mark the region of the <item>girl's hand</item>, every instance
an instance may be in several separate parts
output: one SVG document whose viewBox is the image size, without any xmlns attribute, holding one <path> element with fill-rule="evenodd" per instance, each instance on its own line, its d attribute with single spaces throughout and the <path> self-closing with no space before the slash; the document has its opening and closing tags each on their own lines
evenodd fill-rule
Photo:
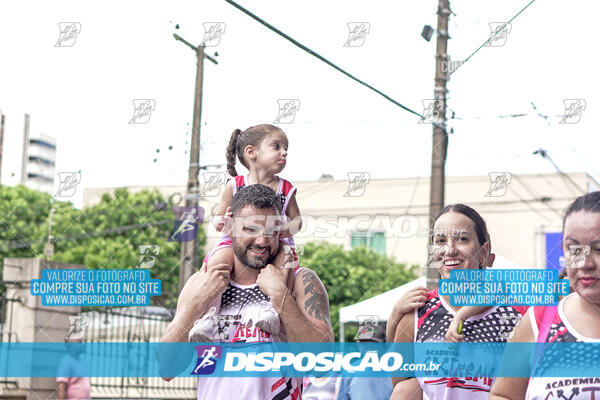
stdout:
<svg viewBox="0 0 600 400">
<path fill-rule="evenodd" d="M 452 320 L 448 329 L 445 336 L 446 341 L 450 343 L 456 343 L 464 341 L 465 337 L 463 328 L 464 320 L 460 315 L 456 314 Z M 459 328 L 461 332 L 459 334 Z"/>
<path fill-rule="evenodd" d="M 396 303 L 388 319 L 386 327 L 386 337 L 389 342 L 395 341 L 395 335 L 397 327 L 404 315 L 414 310 L 415 309 L 424 305 L 427 299 L 427 289 L 424 287 L 415 287 L 415 288 L 408 290 Z"/>
<path fill-rule="evenodd" d="M 217 231 L 221 232 L 224 228 L 228 220 L 232 219 L 232 214 L 231 207 L 227 207 L 225 213 L 221 218 L 216 227 Z"/>
<path fill-rule="evenodd" d="M 394 311 L 400 314 L 405 314 L 412 311 L 416 308 L 422 307 L 425 303 L 427 299 L 427 289 L 424 287 L 415 287 L 406 292 L 397 302 L 394 307 Z"/>
</svg>

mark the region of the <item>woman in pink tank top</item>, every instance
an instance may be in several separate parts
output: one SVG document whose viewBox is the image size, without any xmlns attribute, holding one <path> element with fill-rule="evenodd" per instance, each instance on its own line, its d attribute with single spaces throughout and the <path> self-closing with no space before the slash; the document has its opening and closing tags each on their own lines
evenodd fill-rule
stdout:
<svg viewBox="0 0 600 400">
<path fill-rule="evenodd" d="M 600 342 L 600 192 L 593 192 L 579 197 L 567 208 L 563 223 L 563 249 L 566 261 L 567 275 L 574 292 L 562 300 L 557 307 L 532 307 L 527 313 L 515 334 L 512 342 Z M 498 378 L 492 389 L 490 398 L 496 400 L 508 399 L 513 400 L 545 400 L 549 399 L 594 400 L 600 398 L 600 377 L 534 377 L 530 379 L 504 377 Z M 569 360 L 561 359 L 561 366 L 573 362 L 579 365 L 588 365 L 599 362 L 597 355 L 584 353 L 580 354 L 569 354 Z M 533 369 L 541 367 L 540 363 L 534 363 Z M 527 364 L 527 359 L 519 361 Z M 537 356 L 535 361 L 542 358 Z"/>
</svg>

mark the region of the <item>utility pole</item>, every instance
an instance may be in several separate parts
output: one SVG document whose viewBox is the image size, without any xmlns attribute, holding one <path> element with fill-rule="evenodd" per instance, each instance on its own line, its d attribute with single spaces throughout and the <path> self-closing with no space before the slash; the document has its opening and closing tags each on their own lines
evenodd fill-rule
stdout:
<svg viewBox="0 0 600 400">
<path fill-rule="evenodd" d="M 27 168 L 29 159 L 28 154 L 30 138 L 30 118 L 29 114 L 24 114 L 24 125 L 23 144 L 22 167 L 21 182 L 22 186 L 26 184 L 28 177 L 27 172 Z"/>
<path fill-rule="evenodd" d="M 448 69 L 442 66 L 449 66 L 449 58 L 447 53 L 448 31 L 448 23 L 451 12 L 448 0 L 439 0 L 438 5 L 437 39 L 436 54 L 436 67 L 433 112 L 432 116 L 435 122 L 433 126 L 432 155 L 430 187 L 430 201 L 429 220 L 431 228 L 438 213 L 443 207 L 445 199 L 445 165 L 447 153 L 448 139 L 446 128 L 446 86 L 449 74 Z M 426 285 L 428 289 L 436 288 L 439 278 L 438 270 L 434 268 L 426 268 Z"/>
<path fill-rule="evenodd" d="M 173 34 L 174 38 L 188 46 L 195 52 L 197 59 L 197 66 L 195 86 L 195 91 L 190 159 L 188 178 L 188 182 L 186 187 L 185 204 L 186 207 L 197 207 L 200 191 L 198 178 L 200 166 L 200 131 L 202 103 L 203 67 L 204 58 L 207 58 L 215 64 L 219 64 L 214 58 L 205 54 L 205 47 L 203 42 L 198 46 L 194 46 L 177 34 Z M 198 241 L 196 236 L 192 241 L 182 242 L 181 247 L 180 267 L 179 276 L 179 291 L 181 291 L 185 283 L 198 268 Z"/>
<path fill-rule="evenodd" d="M 51 208 L 49 214 L 49 222 L 47 242 L 45 243 L 44 250 L 44 258 L 48 260 L 53 257 L 54 253 L 54 248 L 52 232 L 53 220 L 52 222 L 53 217 L 53 213 L 54 214 L 56 210 L 52 207 L 52 203 Z"/>
</svg>

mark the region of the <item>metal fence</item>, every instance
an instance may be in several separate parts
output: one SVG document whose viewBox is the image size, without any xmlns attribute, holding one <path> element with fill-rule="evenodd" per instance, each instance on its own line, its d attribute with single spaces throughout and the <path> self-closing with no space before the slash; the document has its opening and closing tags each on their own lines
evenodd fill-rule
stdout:
<svg viewBox="0 0 600 400">
<path fill-rule="evenodd" d="M 0 281 L 0 342 L 18 342 L 18 335 L 13 331 L 12 320 L 7 317 L 7 316 L 18 300 L 7 297 L 7 287 Z M 16 379 L 3 376 L 0 376 L 0 388 L 3 392 L 18 389 L 19 385 Z M 8 357 L 0 357 L 0 363 L 3 363 L 2 367 L 7 368 L 10 361 Z"/>
<path fill-rule="evenodd" d="M 7 296 L 7 287 L 0 282 L 0 342 L 14 342 L 18 341 L 17 334 L 13 331 L 12 320 L 7 317 L 7 316 L 18 300 L 17 299 L 9 298 Z"/>
<path fill-rule="evenodd" d="M 94 343 L 109 342 L 146 343 L 159 341 L 173 317 L 172 311 L 159 307 L 134 307 L 130 308 L 109 308 L 98 311 L 90 311 L 79 314 L 89 318 L 89 327 L 87 328 L 86 341 Z M 92 397 L 97 398 L 159 398 L 196 399 L 197 381 L 195 377 L 183 378 L 177 378 L 168 383 L 157 377 L 91 377 Z M 128 361 L 128 369 L 133 370 L 144 370 L 143 361 L 148 354 L 135 354 L 132 350 L 125 354 L 110 354 L 111 357 L 126 357 Z M 109 359 L 100 354 L 91 359 L 100 360 Z"/>
<path fill-rule="evenodd" d="M 80 313 L 72 313 L 61 311 L 55 311 L 50 307 L 43 307 L 44 311 L 87 318 L 88 322 L 83 338 L 87 343 L 117 342 L 138 343 L 158 342 L 173 317 L 173 311 L 160 307 L 145 307 L 85 309 Z M 95 399 L 107 398 L 150 399 L 197 399 L 197 381 L 194 377 L 176 378 L 168 383 L 157 377 L 91 377 L 91 396 Z M 0 280 L 0 342 L 19 342 L 19 335 L 13 329 L 14 307 L 19 307 L 20 299 L 7 298 L 6 286 Z M 127 368 L 143 371 L 145 354 L 136 354 L 132 351 L 124 355 L 129 361 Z M 0 397 L 10 394 L 11 390 L 18 390 L 17 379 L 0 377 Z M 95 353 L 90 359 L 100 362 L 119 355 Z M 91 346 L 91 351 L 107 351 L 105 346 Z"/>
</svg>

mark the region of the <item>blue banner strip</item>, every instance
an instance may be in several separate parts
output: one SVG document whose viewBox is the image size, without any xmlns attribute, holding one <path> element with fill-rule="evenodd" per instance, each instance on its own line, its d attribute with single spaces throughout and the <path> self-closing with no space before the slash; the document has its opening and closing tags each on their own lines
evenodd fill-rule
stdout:
<svg viewBox="0 0 600 400">
<path fill-rule="evenodd" d="M 112 377 L 204 376 L 231 377 L 266 376 L 294 376 L 323 375 L 374 377 L 407 376 L 450 377 L 472 376 L 491 377 L 527 377 L 531 375 L 549 377 L 600 377 L 600 343 L 554 343 L 545 345 L 534 343 L 358 343 L 263 343 L 259 344 L 191 343 L 146 343 L 136 342 L 114 343 L 71 343 L 0 343 L 0 377 L 57 377 L 67 364 L 71 376 Z M 532 368 L 532 360 L 540 360 Z"/>
</svg>

